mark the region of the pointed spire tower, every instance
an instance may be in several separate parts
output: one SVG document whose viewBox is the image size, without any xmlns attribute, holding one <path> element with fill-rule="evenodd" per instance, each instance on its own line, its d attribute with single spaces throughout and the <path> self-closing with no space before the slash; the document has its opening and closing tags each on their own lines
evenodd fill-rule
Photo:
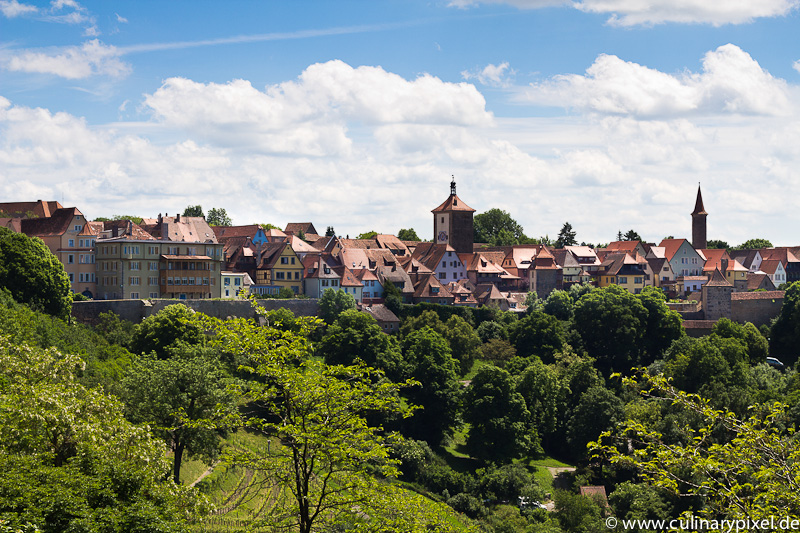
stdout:
<svg viewBox="0 0 800 533">
<path fill-rule="evenodd" d="M 708 214 L 704 208 L 700 185 L 698 183 L 698 188 L 695 208 L 691 214 L 692 218 L 692 244 L 695 249 L 703 249 L 707 248 L 707 230 L 706 219 Z"/>
<path fill-rule="evenodd" d="M 455 178 L 453 177 L 450 186 L 450 196 L 440 205 L 432 211 L 434 219 L 434 242 L 438 244 L 450 244 L 457 253 L 473 253 L 474 234 L 473 217 L 475 211 L 461 200 L 456 194 L 456 187 Z"/>
</svg>

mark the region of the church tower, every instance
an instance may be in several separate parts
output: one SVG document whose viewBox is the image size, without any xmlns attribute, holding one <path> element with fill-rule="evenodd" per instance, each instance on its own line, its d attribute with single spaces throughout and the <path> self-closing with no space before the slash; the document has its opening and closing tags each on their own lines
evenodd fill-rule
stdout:
<svg viewBox="0 0 800 533">
<path fill-rule="evenodd" d="M 698 188 L 695 208 L 691 214 L 692 218 L 692 244 L 695 249 L 703 249 L 707 248 L 707 233 L 706 218 L 708 214 L 704 209 L 700 186 L 698 183 Z"/>
<path fill-rule="evenodd" d="M 474 236 L 473 217 L 475 210 L 464 203 L 456 194 L 456 188 L 455 177 L 452 178 L 450 196 L 440 205 L 432 211 L 434 219 L 434 244 L 450 244 L 457 253 L 473 253 Z"/>
</svg>

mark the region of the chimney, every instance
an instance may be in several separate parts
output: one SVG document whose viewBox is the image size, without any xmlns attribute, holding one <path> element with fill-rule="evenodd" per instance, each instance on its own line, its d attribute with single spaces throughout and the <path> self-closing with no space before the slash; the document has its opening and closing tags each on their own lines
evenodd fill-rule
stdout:
<svg viewBox="0 0 800 533">
<path fill-rule="evenodd" d="M 176 214 L 175 221 L 176 223 L 180 223 L 180 216 L 181 216 L 180 214 Z"/>
</svg>

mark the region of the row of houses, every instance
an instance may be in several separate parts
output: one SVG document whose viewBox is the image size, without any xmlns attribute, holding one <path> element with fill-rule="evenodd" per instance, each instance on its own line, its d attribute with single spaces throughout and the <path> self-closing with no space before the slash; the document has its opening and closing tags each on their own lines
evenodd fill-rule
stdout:
<svg viewBox="0 0 800 533">
<path fill-rule="evenodd" d="M 253 225 L 211 228 L 202 217 L 162 216 L 145 220 L 88 221 L 76 207 L 65 208 L 57 202 L 0 203 L 0 225 L 41 238 L 64 265 L 75 292 L 97 299 L 176 298 L 184 299 L 233 298 L 249 293 L 273 295 L 283 291 L 317 298 L 327 289 L 342 290 L 368 306 L 383 302 L 388 281 L 399 290 L 405 303 L 429 302 L 463 306 L 496 305 L 504 309 L 521 310 L 527 291 L 535 291 L 541 297 L 575 283 L 591 283 L 597 286 L 620 285 L 635 294 L 652 285 L 675 297 L 699 293 L 717 269 L 736 291 L 772 290 L 784 283 L 800 280 L 800 247 L 785 247 L 731 252 L 700 247 L 684 239 L 664 239 L 659 244 L 634 241 L 615 241 L 600 250 L 578 245 L 557 249 L 542 245 L 491 247 L 472 242 L 472 210 L 456 194 L 453 180 L 450 197 L 433 211 L 436 242 L 403 241 L 392 235 L 377 235 L 366 240 L 320 235 L 312 223 L 289 223 L 283 231 Z M 698 189 L 698 206 L 693 214 L 705 214 Z"/>
</svg>

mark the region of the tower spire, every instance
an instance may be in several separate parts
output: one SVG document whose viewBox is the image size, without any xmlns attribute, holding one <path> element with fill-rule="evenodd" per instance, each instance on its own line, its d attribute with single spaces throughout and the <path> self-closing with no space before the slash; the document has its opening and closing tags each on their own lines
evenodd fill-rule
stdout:
<svg viewBox="0 0 800 533">
<path fill-rule="evenodd" d="M 704 208 L 700 186 L 698 182 L 698 188 L 695 208 L 691 214 L 692 220 L 692 244 L 695 249 L 705 249 L 707 246 L 707 232 L 706 219 L 708 214 Z"/>
<path fill-rule="evenodd" d="M 699 215 L 708 215 L 704 208 L 701 191 L 700 187 L 700 183 L 698 183 L 698 188 L 696 200 L 696 204 L 694 210 L 691 214 L 692 216 Z"/>
<path fill-rule="evenodd" d="M 451 175 L 452 178 L 450 186 L 451 190 L 451 195 L 456 195 L 456 184 L 455 180 L 454 175 Z"/>
</svg>

